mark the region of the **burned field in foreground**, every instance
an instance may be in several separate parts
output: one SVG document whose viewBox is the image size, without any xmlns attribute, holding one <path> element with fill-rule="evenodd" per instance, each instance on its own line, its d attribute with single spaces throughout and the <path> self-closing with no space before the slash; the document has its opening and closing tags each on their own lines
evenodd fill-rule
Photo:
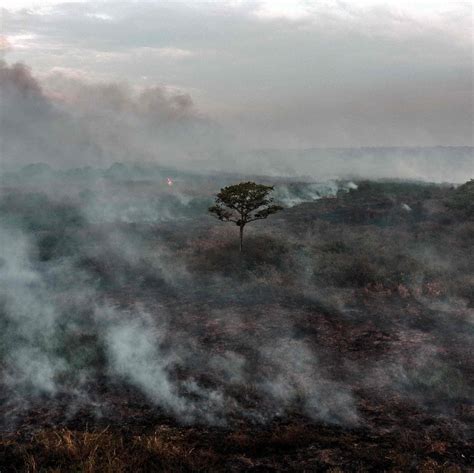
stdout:
<svg viewBox="0 0 474 473">
<path fill-rule="evenodd" d="M 290 182 L 277 184 L 276 191 L 293 205 L 268 220 L 249 225 L 242 256 L 238 250 L 238 229 L 205 215 L 211 199 L 210 180 L 185 193 L 187 176 L 162 192 L 158 181 L 133 180 L 109 175 L 93 181 L 75 175 L 70 186 L 43 178 L 29 179 L 27 186 L 13 180 L 3 186 L 0 202 L 2 249 L 0 311 L 0 366 L 2 370 L 0 464 L 3 471 L 468 471 L 473 462 L 472 446 L 473 398 L 474 232 L 472 182 L 458 188 L 404 182 L 358 182 L 348 186 L 339 183 L 331 194 Z M 305 201 L 319 191 L 320 200 Z"/>
</svg>

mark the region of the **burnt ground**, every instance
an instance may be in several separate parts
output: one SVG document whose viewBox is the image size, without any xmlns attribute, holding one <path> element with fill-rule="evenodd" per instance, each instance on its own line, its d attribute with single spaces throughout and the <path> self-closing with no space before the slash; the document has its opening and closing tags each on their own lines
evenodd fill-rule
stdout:
<svg viewBox="0 0 474 473">
<path fill-rule="evenodd" d="M 159 342 L 162 354 L 175 353 L 178 345 L 186 355 L 166 367 L 169 379 L 200 413 L 190 419 L 175 413 L 127 378 L 112 373 L 100 333 L 87 305 L 71 314 L 69 301 L 62 317 L 75 319 L 74 332 L 66 323 L 61 329 L 66 342 L 53 347 L 67 361 L 87 351 L 91 358 L 74 367 L 74 374 L 87 368 L 88 378 L 78 383 L 71 371 L 58 372 L 54 392 L 33 392 L 22 383 L 5 383 L 1 396 L 0 472 L 75 471 L 288 471 L 455 472 L 474 471 L 473 427 L 474 423 L 472 344 L 473 299 L 472 284 L 474 228 L 470 219 L 447 206 L 451 190 L 436 187 L 382 188 L 365 183 L 358 192 L 295 207 L 249 231 L 245 256 L 237 255 L 233 229 L 210 221 L 182 221 L 149 225 L 125 224 L 78 224 L 74 217 L 68 220 L 71 231 L 44 226 L 31 230 L 39 240 L 34 266 L 40 269 L 74 251 L 74 268 L 93 278 L 95 303 L 104 301 L 132 316 L 138 305 L 160 326 L 164 313 L 166 329 Z M 202 395 L 185 384 L 190 379 L 205 390 L 220 390 L 227 402 L 210 420 L 204 416 Z M 134 254 L 125 258 L 106 237 L 113 232 L 127 235 L 116 244 L 121 248 L 128 241 L 140 246 L 140 253 L 149 257 L 161 248 L 160 264 Z M 262 376 L 292 394 L 267 396 L 259 386 Z M 214 364 L 231 354 L 238 358 L 230 371 Z M 410 206 L 411 212 L 401 209 L 402 202 Z M 60 295 L 68 299 L 69 285 Z M 5 370 L 10 359 L 3 353 Z"/>
<path fill-rule="evenodd" d="M 422 385 L 418 391 L 411 386 L 392 388 L 390 380 L 370 387 L 359 375 L 381 363 L 416 353 L 422 341 L 419 333 L 392 319 L 390 327 L 369 321 L 361 322 L 357 315 L 348 320 L 336 320 L 312 307 L 295 304 L 296 336 L 310 339 L 325 356 L 320 359 L 326 373 L 351 385 L 361 420 L 354 427 L 315 421 L 301 415 L 297 408 L 263 423 L 241 418 L 241 413 L 229 413 L 227 426 L 217 427 L 196 423 L 192 425 L 181 424 L 155 407 L 136 389 L 107 381 L 90 387 L 99 410 L 91 411 L 90 405 L 71 407 L 72 402 L 67 395 L 35 400 L 26 410 L 21 405 L 18 416 L 10 411 L 3 413 L 14 420 L 9 429 L 3 432 L 0 451 L 4 471 L 287 471 L 469 471 L 474 461 L 471 426 L 474 420 L 473 399 L 430 393 L 431 386 Z M 261 337 L 273 337 L 267 319 L 263 328 L 251 320 L 236 327 L 219 320 L 203 320 L 204 315 L 196 315 L 193 323 L 203 328 L 201 337 L 209 350 L 219 352 L 226 342 L 238 344 L 239 340 L 225 341 L 226 333 L 233 339 L 237 335 L 258 331 Z M 427 322 L 414 303 L 397 295 L 383 296 L 362 291 L 359 309 L 369 311 L 376 321 L 381 305 L 393 304 L 394 316 L 402 310 L 410 312 L 411 324 L 418 326 Z M 473 375 L 468 352 L 459 357 L 459 341 L 453 333 L 443 336 L 444 357 L 456 356 L 466 367 L 471 367 L 463 376 Z M 277 313 L 280 304 L 252 308 L 252 313 L 261 312 Z M 351 362 L 358 365 L 357 373 L 350 373 Z M 264 401 L 259 405 L 253 405 L 252 409 L 266 409 Z M 462 321 L 465 314 L 461 312 L 455 315 Z"/>
</svg>

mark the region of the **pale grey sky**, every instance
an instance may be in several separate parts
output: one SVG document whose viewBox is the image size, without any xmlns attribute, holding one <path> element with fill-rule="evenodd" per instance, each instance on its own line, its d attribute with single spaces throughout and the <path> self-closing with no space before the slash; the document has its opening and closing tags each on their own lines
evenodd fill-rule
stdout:
<svg viewBox="0 0 474 473">
<path fill-rule="evenodd" d="M 295 148 L 339 146 L 473 145 L 473 52 L 472 33 L 473 5 L 471 1 L 412 0 L 308 1 L 297 0 L 239 1 L 97 1 L 63 2 L 56 0 L 0 0 L 2 8 L 0 48 L 7 63 L 24 62 L 54 100 L 67 101 L 71 83 L 124 82 L 133 91 L 157 85 L 173 93 L 190 94 L 197 114 L 215 123 L 249 147 Z"/>
</svg>

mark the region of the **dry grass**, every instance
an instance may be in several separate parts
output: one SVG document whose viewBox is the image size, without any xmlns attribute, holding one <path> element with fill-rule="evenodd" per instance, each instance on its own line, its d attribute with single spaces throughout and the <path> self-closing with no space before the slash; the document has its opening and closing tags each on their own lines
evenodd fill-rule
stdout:
<svg viewBox="0 0 474 473">
<path fill-rule="evenodd" d="M 99 472 L 110 473 L 150 471 L 179 472 L 191 472 L 208 471 L 215 468 L 217 456 L 208 448 L 197 448 L 191 444 L 171 438 L 159 432 L 147 435 L 126 436 L 111 432 L 107 429 L 100 431 L 75 431 L 66 429 L 45 430 L 36 434 L 29 443 L 20 446 L 11 441 L 1 442 L 2 451 L 14 448 L 14 461 L 2 466 L 8 469 L 0 471 L 18 471 L 30 473 L 45 472 L 83 472 L 88 473 Z"/>
<path fill-rule="evenodd" d="M 17 434 L 16 438 L 0 439 L 0 472 L 45 473 L 82 472 L 90 473 L 158 472 L 212 472 L 263 471 L 377 471 L 398 472 L 411 471 L 456 473 L 465 471 L 469 461 L 469 446 L 442 435 L 431 438 L 423 436 L 417 440 L 417 430 L 375 435 L 369 431 L 344 429 L 333 426 L 308 424 L 296 419 L 290 424 L 275 425 L 271 428 L 244 428 L 232 430 L 220 430 L 192 427 L 162 426 L 150 433 L 133 433 L 120 430 L 119 426 L 98 430 L 46 429 L 38 432 L 26 439 Z"/>
</svg>

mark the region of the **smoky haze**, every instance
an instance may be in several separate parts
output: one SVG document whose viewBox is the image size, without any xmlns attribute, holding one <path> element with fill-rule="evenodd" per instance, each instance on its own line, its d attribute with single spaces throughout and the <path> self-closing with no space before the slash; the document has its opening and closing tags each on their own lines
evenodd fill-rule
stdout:
<svg viewBox="0 0 474 473">
<path fill-rule="evenodd" d="M 0 71 L 2 168 L 5 172 L 37 161 L 65 169 L 88 166 L 107 167 L 116 162 L 133 163 L 152 163 L 177 167 L 193 171 L 220 171 L 267 175 L 306 176 L 312 179 L 347 178 L 352 176 L 367 177 L 390 177 L 439 181 L 463 182 L 474 173 L 474 161 L 471 147 L 427 147 L 317 148 L 303 150 L 287 149 L 250 149 L 244 137 L 207 117 L 196 108 L 189 94 L 159 86 L 148 87 L 138 90 L 125 83 L 92 82 L 76 77 L 72 78 L 57 72 L 40 82 L 26 65 L 2 62 Z"/>
</svg>

